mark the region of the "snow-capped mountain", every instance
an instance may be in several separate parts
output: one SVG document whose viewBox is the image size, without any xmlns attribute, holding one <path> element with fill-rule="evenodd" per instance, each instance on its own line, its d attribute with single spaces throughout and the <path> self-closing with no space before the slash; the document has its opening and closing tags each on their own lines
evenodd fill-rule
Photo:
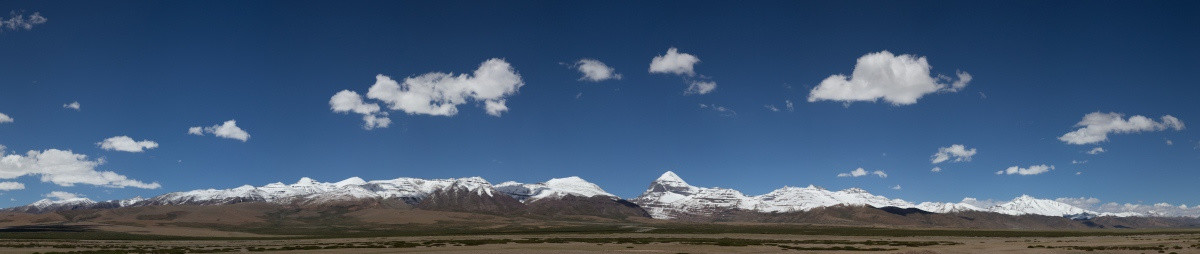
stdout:
<svg viewBox="0 0 1200 254">
<path fill-rule="evenodd" d="M 1027 195 L 1023 195 L 1011 201 L 987 208 L 987 211 L 1010 215 L 1021 215 L 1030 214 L 1052 216 L 1061 216 L 1074 215 L 1086 213 L 1091 213 L 1096 214 L 1096 212 L 1089 211 L 1067 204 L 1051 200 L 1041 199 L 1037 199 Z"/>
<path fill-rule="evenodd" d="M 146 205 L 167 205 L 190 204 L 206 205 L 248 202 L 265 202 L 285 204 L 297 203 L 312 204 L 369 199 L 399 199 L 409 202 L 420 200 L 439 190 L 454 189 L 463 189 L 481 195 L 491 196 L 495 194 L 495 190 L 489 182 L 479 177 L 425 180 L 414 178 L 400 178 L 389 180 L 366 181 L 357 177 L 352 177 L 345 180 L 333 183 L 318 182 L 310 178 L 305 177 L 293 184 L 273 183 L 258 187 L 247 185 L 230 189 L 209 189 L 170 193 L 145 200 Z"/>
<path fill-rule="evenodd" d="M 81 209 L 95 207 L 101 204 L 109 205 L 111 206 L 110 202 L 100 203 L 87 198 L 79 197 L 75 198 L 61 199 L 56 200 L 46 199 L 42 199 L 25 206 L 10 208 L 8 210 L 31 213 L 40 213 L 48 211 L 66 210 Z"/>
<path fill-rule="evenodd" d="M 786 187 L 778 189 L 766 194 L 754 197 L 758 203 L 753 210 L 764 212 L 783 212 L 806 211 L 819 207 L 825 207 L 839 205 L 867 205 L 875 207 L 884 207 L 888 206 L 904 208 L 915 207 L 912 203 L 899 199 L 889 199 L 885 197 L 872 194 L 862 189 L 852 188 L 835 192 L 809 185 L 803 188 L 795 187 Z"/>
<path fill-rule="evenodd" d="M 962 203 L 953 203 L 931 202 L 922 202 L 915 207 L 917 208 L 926 211 L 937 213 L 950 213 L 954 212 L 977 211 L 986 211 L 986 210 L 970 204 Z"/>
<path fill-rule="evenodd" d="M 617 201 L 619 198 L 605 191 L 598 186 L 578 177 L 556 178 L 543 183 L 529 184 L 510 182 L 494 186 L 481 177 L 438 179 L 399 178 L 388 180 L 365 181 L 357 176 L 333 183 L 320 182 L 304 176 L 292 185 L 278 182 L 256 187 L 251 184 L 229 189 L 206 189 L 169 193 L 147 199 L 136 197 L 131 199 L 96 202 L 86 198 L 76 198 L 61 200 L 44 199 L 26 206 L 10 208 L 5 210 L 28 212 L 38 212 L 95 208 L 111 208 L 133 206 L 166 205 L 216 205 L 249 202 L 264 202 L 280 204 L 296 204 L 313 205 L 370 200 L 396 199 L 411 204 L 416 204 L 438 192 L 468 193 L 484 197 L 492 197 L 503 194 L 523 202 L 529 202 L 537 200 L 562 198 L 569 195 L 587 198 L 595 196 L 605 196 Z"/>
<path fill-rule="evenodd" d="M 814 186 L 802 187 L 784 187 L 763 195 L 747 196 L 737 190 L 720 188 L 708 188 L 691 186 L 673 172 L 668 171 L 654 181 L 644 193 L 631 201 L 641 206 L 655 218 L 662 219 L 670 219 L 682 214 L 695 215 L 709 215 L 723 210 L 734 209 L 767 213 L 778 212 L 795 212 L 808 211 L 815 208 L 842 205 L 859 206 L 913 208 L 936 213 L 945 213 L 975 211 L 992 212 L 1010 215 L 1036 215 L 1068 217 L 1082 215 L 1116 216 L 1121 217 L 1144 215 L 1135 213 L 1098 213 L 1053 200 L 1039 199 L 1026 195 L 1021 196 L 1007 202 L 983 208 L 965 202 L 955 203 L 925 202 L 916 205 L 901 199 L 890 199 L 886 197 L 872 194 L 862 189 L 852 188 L 839 191 L 831 191 Z"/>
<path fill-rule="evenodd" d="M 691 186 L 673 172 L 668 171 L 654 181 L 644 193 L 631 201 L 641 206 L 655 218 L 664 219 L 673 218 L 680 214 L 706 215 L 726 209 L 736 209 L 763 212 L 783 212 L 808 211 L 814 208 L 838 205 L 868 205 L 877 207 L 892 206 L 905 208 L 914 207 L 911 203 L 898 199 L 891 199 L 871 194 L 862 189 L 854 188 L 835 192 L 812 186 L 802 188 L 794 187 L 785 187 L 760 196 L 747 196 L 737 190 L 721 188 L 708 188 Z"/>
<path fill-rule="evenodd" d="M 720 188 L 704 188 L 691 186 L 673 172 L 667 171 L 654 181 L 644 193 L 631 201 L 646 210 L 653 218 L 662 219 L 673 219 L 677 213 L 706 215 L 722 209 L 751 209 L 757 204 L 756 200 L 746 196 L 737 190 Z"/>
<path fill-rule="evenodd" d="M 726 211 L 735 210 L 768 213 L 804 212 L 816 208 L 842 205 L 857 206 L 915 208 L 934 213 L 948 213 L 978 211 L 1014 215 L 1038 215 L 1074 218 L 1089 218 L 1097 216 L 1165 216 L 1153 213 L 1100 213 L 1076 207 L 1066 203 L 1023 195 L 1010 201 L 982 207 L 978 201 L 965 199 L 958 203 L 924 202 L 916 205 L 904 200 L 875 195 L 858 188 L 832 191 L 810 185 L 806 187 L 784 187 L 762 195 L 748 196 L 735 189 L 697 187 L 689 184 L 673 172 L 667 171 L 651 183 L 647 190 L 635 199 L 626 201 L 579 177 L 556 178 L 540 183 L 523 183 L 508 181 L 495 186 L 480 177 L 437 179 L 402 178 L 368 181 L 355 177 L 336 182 L 321 182 L 305 177 L 292 184 L 274 183 L 258 186 L 246 185 L 229 189 L 206 189 L 169 193 L 147 199 L 137 197 L 129 199 L 98 202 L 85 198 L 74 198 L 58 200 L 43 199 L 25 206 L 2 209 L 8 211 L 43 213 L 50 211 L 161 205 L 218 205 L 248 202 L 263 202 L 288 205 L 312 205 L 371 204 L 386 200 L 397 200 L 421 208 L 452 210 L 498 212 L 512 210 L 526 211 L 522 204 L 537 206 L 530 209 L 549 214 L 570 210 L 577 214 L 587 213 L 599 209 L 609 209 L 607 215 L 649 214 L 652 218 L 671 219 L 684 215 L 707 216 Z M 462 207 L 487 208 L 482 210 L 463 210 Z M 535 202 L 540 200 L 555 200 L 555 202 Z"/>
<path fill-rule="evenodd" d="M 527 184 L 510 181 L 494 186 L 496 190 L 508 195 L 524 203 L 538 200 L 546 198 L 560 198 L 568 195 L 572 195 L 582 197 L 605 196 L 614 199 L 619 199 L 619 198 L 605 191 L 597 185 L 576 176 L 562 178 L 555 178 L 542 183 Z"/>
</svg>

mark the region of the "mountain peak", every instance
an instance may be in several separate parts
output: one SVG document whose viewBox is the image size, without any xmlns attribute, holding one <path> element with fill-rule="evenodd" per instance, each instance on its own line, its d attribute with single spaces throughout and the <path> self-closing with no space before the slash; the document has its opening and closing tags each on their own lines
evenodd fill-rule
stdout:
<svg viewBox="0 0 1200 254">
<path fill-rule="evenodd" d="M 1022 195 L 1014 199 L 1013 201 L 1035 201 L 1039 199 L 1037 199 L 1031 196 L 1024 194 L 1022 194 Z"/>
<path fill-rule="evenodd" d="M 340 187 L 350 185 L 361 185 L 366 184 L 366 181 L 359 177 L 351 177 L 344 180 L 335 183 L 335 185 Z"/>
<path fill-rule="evenodd" d="M 295 185 L 304 186 L 308 186 L 317 184 L 317 180 L 316 182 L 314 179 L 307 177 L 302 177 L 302 178 L 298 180 L 295 184 Z"/>
<path fill-rule="evenodd" d="M 678 176 L 678 175 L 671 171 L 667 171 L 662 174 L 659 178 L 654 181 L 656 182 L 663 183 L 676 183 L 679 185 L 689 185 L 685 181 Z M 670 184 L 675 185 L 677 184 Z"/>
</svg>

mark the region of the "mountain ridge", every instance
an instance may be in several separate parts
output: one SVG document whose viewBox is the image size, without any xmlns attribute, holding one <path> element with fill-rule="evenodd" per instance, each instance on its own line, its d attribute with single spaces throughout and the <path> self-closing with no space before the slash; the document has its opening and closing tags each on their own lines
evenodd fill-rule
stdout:
<svg viewBox="0 0 1200 254">
<path fill-rule="evenodd" d="M 12 207 L 1 210 L 33 213 L 77 209 L 167 205 L 217 205 L 253 202 L 294 205 L 323 205 L 343 203 L 377 203 L 386 200 L 397 200 L 407 205 L 435 209 L 509 213 L 521 204 L 529 208 L 532 204 L 543 203 L 538 207 L 556 207 L 573 211 L 571 204 L 555 203 L 571 196 L 574 201 L 611 204 L 615 207 L 636 206 L 654 219 L 671 219 L 679 217 L 709 216 L 733 210 L 763 213 L 791 213 L 836 206 L 866 206 L 880 208 L 916 209 L 934 213 L 989 212 L 1007 215 L 1038 215 L 1060 217 L 1167 217 L 1160 214 L 1125 213 L 1101 213 L 1077 207 L 1058 201 L 1023 195 L 1006 202 L 983 207 L 970 204 L 966 198 L 959 203 L 924 202 L 917 204 L 901 199 L 892 199 L 857 188 L 832 191 L 811 185 L 804 187 L 783 187 L 761 195 L 749 196 L 735 189 L 692 186 L 676 173 L 667 171 L 651 183 L 640 196 L 627 200 L 612 194 L 595 184 L 576 176 L 552 179 L 538 183 L 522 183 L 509 181 L 494 185 L 482 177 L 472 177 L 437 179 L 402 178 L 368 181 L 358 177 L 352 177 L 336 182 L 321 182 L 304 176 L 291 185 L 277 182 L 259 186 L 245 185 L 228 189 L 202 189 L 169 193 L 149 198 L 138 197 L 124 200 L 95 201 L 85 198 L 57 200 L 43 199 L 25 206 Z M 640 212 L 622 210 L 611 214 L 640 214 Z M 485 207 L 481 203 L 492 203 L 485 209 L 464 209 L 468 207 Z M 436 195 L 439 201 L 427 201 Z"/>
</svg>

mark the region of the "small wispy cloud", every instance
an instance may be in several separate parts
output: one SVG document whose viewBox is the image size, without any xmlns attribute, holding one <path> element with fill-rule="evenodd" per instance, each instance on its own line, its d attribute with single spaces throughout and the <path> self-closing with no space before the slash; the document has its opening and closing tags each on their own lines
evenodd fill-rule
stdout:
<svg viewBox="0 0 1200 254">
<path fill-rule="evenodd" d="M 1022 168 L 1017 166 L 1013 166 L 1001 171 L 996 171 L 995 174 L 1000 175 L 1035 175 L 1045 173 L 1056 168 L 1052 165 L 1047 166 L 1043 164 L 1044 165 L 1033 165 L 1026 168 Z"/>
<path fill-rule="evenodd" d="M 10 11 L 8 18 L 0 18 L 0 32 L 6 31 L 27 30 L 31 30 L 34 26 L 46 23 L 48 19 L 41 15 L 40 12 L 35 12 L 29 15 L 25 15 L 24 11 Z"/>
<path fill-rule="evenodd" d="M 70 103 L 64 104 L 62 106 L 63 108 L 75 110 L 76 111 L 80 111 L 81 109 L 81 104 L 77 101 L 75 101 Z"/>
<path fill-rule="evenodd" d="M 729 117 L 736 116 L 738 113 L 731 108 L 724 106 L 713 104 L 705 104 L 701 103 L 698 108 L 705 109 L 709 109 L 717 112 L 723 116 Z"/>
<path fill-rule="evenodd" d="M 861 167 L 846 173 L 839 173 L 836 177 L 858 177 L 865 176 L 871 174 L 878 176 L 885 179 L 888 175 L 884 171 L 878 170 L 872 171 L 868 171 Z"/>
<path fill-rule="evenodd" d="M 948 147 L 940 147 L 936 153 L 931 156 L 931 163 L 936 164 L 953 159 L 952 162 L 959 162 L 970 161 L 971 159 L 978 151 L 974 148 L 968 149 L 963 145 L 959 144 L 955 144 Z"/>
</svg>

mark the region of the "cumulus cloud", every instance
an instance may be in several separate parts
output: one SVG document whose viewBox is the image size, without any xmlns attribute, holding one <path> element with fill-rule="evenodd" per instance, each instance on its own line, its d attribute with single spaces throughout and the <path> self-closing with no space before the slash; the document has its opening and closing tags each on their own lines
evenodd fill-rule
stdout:
<svg viewBox="0 0 1200 254">
<path fill-rule="evenodd" d="M 1087 154 L 1094 155 L 1106 152 L 1106 151 L 1104 148 L 1100 147 L 1096 147 L 1086 152 Z"/>
<path fill-rule="evenodd" d="M 687 88 L 684 92 L 685 95 L 702 95 L 710 93 L 716 89 L 717 85 L 715 81 L 707 80 L 708 78 L 699 74 L 701 80 L 692 80 L 691 77 L 698 76 L 694 70 L 694 65 L 701 61 L 695 56 L 690 54 L 678 52 L 678 48 L 670 47 L 665 55 L 656 56 L 652 60 L 649 70 L 650 73 L 672 74 L 688 77 L 684 79 L 688 84 Z"/>
<path fill-rule="evenodd" d="M 937 153 L 931 156 L 931 160 L 932 164 L 936 164 L 950 160 L 953 158 L 952 162 L 959 162 L 970 161 L 973 155 L 974 155 L 978 152 L 975 148 L 967 149 L 963 144 L 954 144 L 948 147 L 940 147 Z"/>
<path fill-rule="evenodd" d="M 188 134 L 193 135 L 204 135 L 203 128 L 204 127 L 190 127 L 188 130 Z"/>
<path fill-rule="evenodd" d="M 699 108 L 704 109 L 710 109 L 717 112 L 723 116 L 732 117 L 730 116 L 735 116 L 738 114 L 733 109 L 728 107 L 714 104 L 699 104 Z"/>
<path fill-rule="evenodd" d="M 614 68 L 610 67 L 603 62 L 593 59 L 580 59 L 571 67 L 582 73 L 584 75 L 578 80 L 585 81 L 598 82 L 608 80 L 620 80 L 623 76 L 616 72 Z"/>
<path fill-rule="evenodd" d="M 933 167 L 931 170 L 931 172 L 938 173 L 936 172 L 940 172 L 943 170 L 939 167 Z"/>
<path fill-rule="evenodd" d="M 405 78 L 402 84 L 384 75 L 377 75 L 376 82 L 368 91 L 367 98 L 379 100 L 387 104 L 389 109 L 403 111 L 409 114 L 420 114 L 442 116 L 452 116 L 458 114 L 457 106 L 472 101 L 485 102 L 489 115 L 498 116 L 507 109 L 505 98 L 517 92 L 524 84 L 520 76 L 509 63 L 501 59 L 489 59 L 481 64 L 472 75 L 434 72 L 412 77 Z"/>
<path fill-rule="evenodd" d="M 362 115 L 364 129 L 385 128 L 391 124 L 388 110 L 396 110 L 411 115 L 455 116 L 458 112 L 458 105 L 474 102 L 482 104 L 487 114 L 498 117 L 509 110 L 506 104 L 506 98 L 516 93 L 524 84 L 521 77 L 509 63 L 502 59 L 495 58 L 484 61 L 472 74 L 460 74 L 433 72 L 405 78 L 400 82 L 382 74 L 376 75 L 376 81 L 368 90 L 364 97 L 382 102 L 386 107 L 387 111 L 377 103 L 367 101 L 355 91 L 343 90 L 330 97 L 331 110 L 337 113 L 356 113 Z"/>
<path fill-rule="evenodd" d="M 157 148 L 159 146 L 157 142 L 149 140 L 136 141 L 128 136 L 114 136 L 97 143 L 96 144 L 105 150 L 112 150 L 128 152 L 143 152 L 144 150 Z"/>
<path fill-rule="evenodd" d="M 212 134 L 217 137 L 240 140 L 245 143 L 251 136 L 244 130 L 237 126 L 235 120 L 229 120 L 221 124 L 205 127 L 189 127 L 188 133 L 192 135 L 198 135 L 202 136 L 206 134 Z"/>
<path fill-rule="evenodd" d="M 665 55 L 657 56 L 653 58 L 649 68 L 649 73 L 659 73 L 681 75 L 692 76 L 696 75 L 693 66 L 701 61 L 695 56 L 690 54 L 678 52 L 678 48 L 670 47 Z"/>
<path fill-rule="evenodd" d="M 688 95 L 694 95 L 692 94 L 701 95 L 707 94 L 711 92 L 716 88 L 717 84 L 712 81 L 692 81 L 687 88 L 684 93 Z"/>
<path fill-rule="evenodd" d="M 0 113 L 0 123 L 9 123 L 14 122 L 14 119 L 11 117 L 3 113 Z"/>
<path fill-rule="evenodd" d="M 68 109 L 72 109 L 77 111 L 81 110 L 81 106 L 79 102 L 75 101 L 74 102 L 68 103 L 63 105 L 62 107 Z"/>
<path fill-rule="evenodd" d="M 7 30 L 12 31 L 23 29 L 26 30 L 31 30 L 36 25 L 43 24 L 49 20 L 39 14 L 41 12 L 34 12 L 33 14 L 26 16 L 23 11 L 11 11 L 8 18 L 0 18 L 0 32 Z"/>
<path fill-rule="evenodd" d="M 1123 114 L 1111 112 L 1107 113 L 1095 112 L 1084 115 L 1082 120 L 1074 126 L 1080 129 L 1066 133 L 1058 138 L 1058 139 L 1069 144 L 1080 145 L 1092 144 L 1107 141 L 1109 134 L 1118 134 L 1133 133 L 1155 131 L 1160 131 L 1171 129 L 1178 131 L 1185 128 L 1184 124 L 1179 119 L 1169 115 L 1165 115 L 1160 118 L 1161 121 L 1156 121 L 1148 117 L 1137 115 L 1132 116 L 1128 118 L 1124 118 Z"/>
<path fill-rule="evenodd" d="M 4 191 L 17 190 L 25 189 L 25 185 L 21 183 L 17 182 L 0 182 L 0 191 Z"/>
<path fill-rule="evenodd" d="M 903 188 L 899 185 L 895 185 L 895 186 L 891 188 L 894 190 L 900 190 Z"/>
<path fill-rule="evenodd" d="M 96 168 L 106 162 L 102 159 L 89 160 L 86 155 L 76 154 L 69 150 L 50 149 L 41 151 L 33 150 L 29 151 L 23 155 L 19 154 L 8 154 L 4 146 L 0 146 L 0 179 L 11 179 L 27 175 L 39 175 L 42 182 L 50 182 L 62 186 L 73 186 L 77 184 L 85 184 L 117 188 L 132 187 L 148 189 L 156 189 L 161 186 L 156 182 L 147 183 L 127 178 L 126 176 L 109 171 L 97 171 Z"/>
<path fill-rule="evenodd" d="M 1087 160 L 1081 160 L 1083 161 L 1076 160 L 1072 160 L 1071 163 L 1074 164 L 1084 164 L 1088 162 Z"/>
<path fill-rule="evenodd" d="M 868 171 L 861 167 L 846 173 L 840 173 L 836 176 L 841 177 L 858 177 L 865 176 L 871 174 L 878 176 L 885 179 L 888 175 L 884 172 L 880 170 L 872 171 Z"/>
<path fill-rule="evenodd" d="M 1013 166 L 1001 171 L 996 171 L 995 174 L 1000 175 L 1015 175 L 1013 174 L 1022 175 L 1035 175 L 1045 173 L 1056 168 L 1052 165 L 1048 166 L 1043 164 L 1044 165 L 1032 165 L 1027 168 L 1022 168 L 1017 166 Z"/>
<path fill-rule="evenodd" d="M 827 100 L 849 103 L 863 101 L 876 101 L 881 99 L 896 106 L 914 104 L 924 95 L 937 92 L 956 92 L 966 87 L 972 78 L 970 74 L 961 71 L 957 72 L 957 80 L 953 80 L 950 84 L 945 84 L 952 79 L 943 75 L 933 76 L 930 71 L 931 67 L 925 57 L 904 54 L 898 56 L 886 51 L 863 55 L 858 60 L 850 77 L 840 74 L 829 76 L 811 91 L 807 101 L 814 102 Z"/>
<path fill-rule="evenodd" d="M 1165 142 L 1165 144 L 1169 146 L 1172 145 L 1173 145 L 1173 141 L 1169 139 L 1166 139 Z"/>
<path fill-rule="evenodd" d="M 387 112 L 382 112 L 380 106 L 376 103 L 365 103 L 361 95 L 356 92 L 348 90 L 342 90 L 331 97 L 329 102 L 332 111 L 339 113 L 347 113 L 352 112 L 362 115 L 364 123 L 363 128 L 369 130 L 376 128 L 385 128 L 389 126 L 391 122 Z"/>
</svg>

